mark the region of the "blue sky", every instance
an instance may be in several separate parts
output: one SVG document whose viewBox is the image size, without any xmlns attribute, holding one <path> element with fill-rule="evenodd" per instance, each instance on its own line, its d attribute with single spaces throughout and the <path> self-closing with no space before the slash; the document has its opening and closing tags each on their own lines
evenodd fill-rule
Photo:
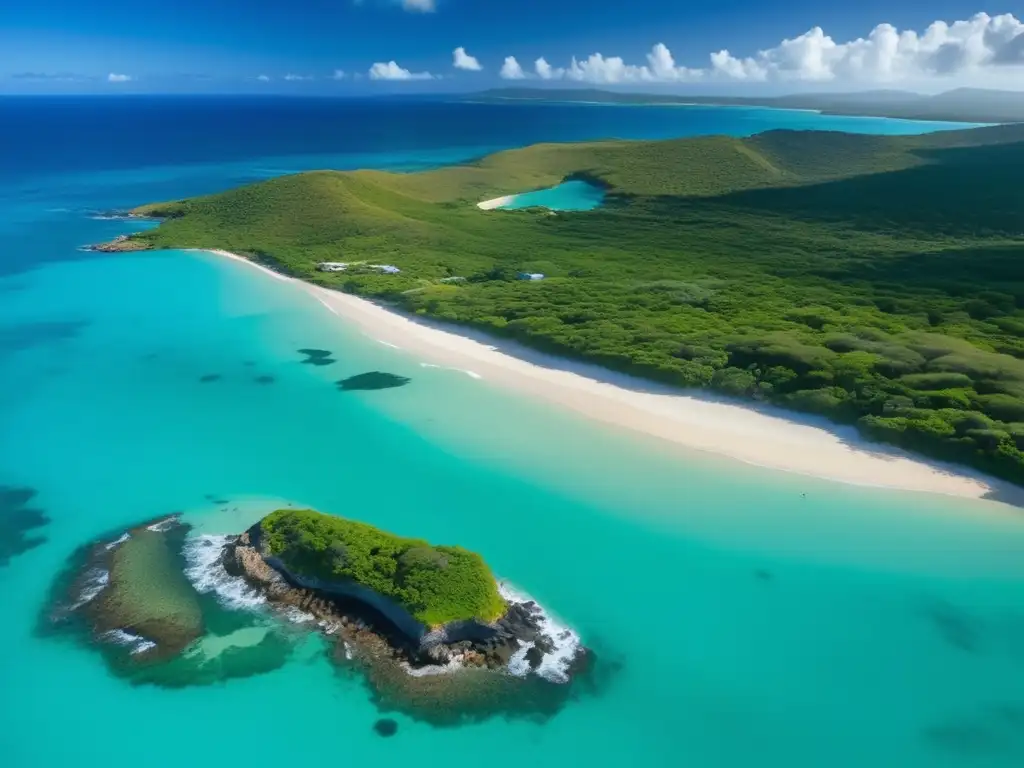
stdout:
<svg viewBox="0 0 1024 768">
<path fill-rule="evenodd" d="M 186 0 L 147 4 L 132 0 L 3 0 L 0 10 L 0 92 L 214 92 L 333 93 L 464 91 L 504 85 L 593 86 L 688 92 L 761 92 L 898 87 L 934 90 L 961 85 L 1024 88 L 1024 25 L 1006 9 L 957 0 L 860 0 L 854 3 L 747 0 L 384 0 Z"/>
</svg>

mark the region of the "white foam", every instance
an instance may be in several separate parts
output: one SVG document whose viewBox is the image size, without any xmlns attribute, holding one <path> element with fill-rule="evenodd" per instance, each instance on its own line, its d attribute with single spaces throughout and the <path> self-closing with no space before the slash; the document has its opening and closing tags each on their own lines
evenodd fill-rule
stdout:
<svg viewBox="0 0 1024 768">
<path fill-rule="evenodd" d="M 373 339 L 383 345 L 395 349 L 401 349 L 401 347 L 395 344 L 379 339 Z"/>
<path fill-rule="evenodd" d="M 130 539 L 130 535 L 125 531 L 119 538 L 112 542 L 106 545 L 106 550 L 111 550 Z"/>
<path fill-rule="evenodd" d="M 105 640 L 123 646 L 129 647 L 132 655 L 143 653 L 157 647 L 156 643 L 141 636 L 130 633 L 122 629 L 116 629 L 106 632 L 102 636 Z"/>
<path fill-rule="evenodd" d="M 147 530 L 155 532 L 164 532 L 170 529 L 177 522 L 177 518 L 173 516 L 157 522 L 147 527 Z"/>
<path fill-rule="evenodd" d="M 471 370 L 445 366 L 422 362 L 419 363 L 420 367 L 447 370 L 463 373 L 474 379 L 481 380 L 483 376 Z"/>
<path fill-rule="evenodd" d="M 222 549 L 230 537 L 205 534 L 189 539 L 184 548 L 184 554 L 188 564 L 185 573 L 197 591 L 203 594 L 213 592 L 224 606 L 231 609 L 255 609 L 266 602 L 265 597 L 246 583 L 242 578 L 230 575 L 225 569 L 221 561 Z"/>
<path fill-rule="evenodd" d="M 156 648 L 156 643 L 152 641 L 141 639 L 141 642 L 137 643 L 130 652 L 132 655 L 145 652 L 154 648 Z"/>
<path fill-rule="evenodd" d="M 109 582 L 109 572 L 98 568 L 93 568 L 86 575 L 83 587 L 78 599 L 69 609 L 72 611 L 76 610 L 91 601 L 96 597 L 105 589 Z"/>
<path fill-rule="evenodd" d="M 554 651 L 544 655 L 536 673 L 551 682 L 564 683 L 569 681 L 568 669 L 581 646 L 581 640 L 577 633 L 548 613 L 538 604 L 540 610 L 539 623 L 541 633 L 550 637 L 554 644 Z M 510 660 L 508 667 L 510 674 L 523 676 L 530 671 L 529 665 L 526 661 L 526 653 L 533 644 L 528 642 L 516 652 Z M 500 582 L 498 589 L 503 598 L 510 602 L 521 603 L 531 601 L 531 597 L 513 587 L 506 582 Z"/>
</svg>

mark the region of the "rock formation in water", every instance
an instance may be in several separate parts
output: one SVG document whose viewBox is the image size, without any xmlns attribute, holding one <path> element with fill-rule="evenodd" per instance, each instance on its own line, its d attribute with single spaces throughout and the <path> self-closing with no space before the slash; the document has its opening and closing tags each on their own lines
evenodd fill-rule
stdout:
<svg viewBox="0 0 1024 768">
<path fill-rule="evenodd" d="M 367 390 L 377 390 L 404 386 L 410 382 L 410 378 L 386 372 L 374 371 L 352 376 L 337 382 L 338 389 L 342 391 Z"/>
<path fill-rule="evenodd" d="M 424 541 L 403 539 L 366 525 L 306 510 L 278 510 L 230 542 L 224 547 L 223 562 L 229 573 L 242 577 L 275 605 L 311 614 L 335 645 L 334 657 L 341 669 L 357 669 L 367 678 L 379 704 L 441 725 L 503 713 L 541 717 L 555 713 L 571 694 L 573 678 L 588 669 L 591 653 L 578 644 L 566 645 L 572 633 L 565 629 L 553 638 L 540 607 L 534 601 L 508 601 L 501 597 L 491 572 L 477 555 L 457 548 L 432 547 Z M 532 673 L 563 652 L 552 674 L 544 677 Z"/>
</svg>

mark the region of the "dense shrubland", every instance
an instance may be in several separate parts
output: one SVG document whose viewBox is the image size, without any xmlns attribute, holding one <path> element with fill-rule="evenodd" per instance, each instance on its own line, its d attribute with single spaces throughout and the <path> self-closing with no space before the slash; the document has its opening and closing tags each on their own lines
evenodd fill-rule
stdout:
<svg viewBox="0 0 1024 768">
<path fill-rule="evenodd" d="M 916 137 L 887 137 L 777 131 L 744 140 L 718 137 L 662 142 L 607 142 L 578 145 L 543 145 L 491 156 L 474 165 L 413 174 L 322 172 L 286 177 L 207 198 L 154 207 L 175 217 L 142 237 L 159 246 L 222 247 L 252 255 L 282 270 L 339 289 L 389 301 L 442 320 L 474 326 L 541 348 L 678 386 L 710 388 L 733 396 L 763 400 L 853 424 L 877 439 L 973 465 L 1024 484 L 1024 183 L 1024 127 L 1003 127 Z M 485 197 L 536 188 L 575 174 L 608 186 L 608 206 L 588 213 L 480 212 L 472 203 Z M 385 262 L 401 266 L 401 275 L 317 273 L 313 265 L 322 260 Z M 536 283 L 516 280 L 519 270 L 544 272 L 549 278 Z"/>
<path fill-rule="evenodd" d="M 293 572 L 326 580 L 352 580 L 398 602 L 420 621 L 431 627 L 452 621 L 476 618 L 489 622 L 503 615 L 506 606 L 498 592 L 494 577 L 480 556 L 458 547 L 434 547 L 424 541 L 399 537 L 366 524 L 308 510 L 277 510 L 260 521 L 267 553 L 278 556 Z"/>
</svg>

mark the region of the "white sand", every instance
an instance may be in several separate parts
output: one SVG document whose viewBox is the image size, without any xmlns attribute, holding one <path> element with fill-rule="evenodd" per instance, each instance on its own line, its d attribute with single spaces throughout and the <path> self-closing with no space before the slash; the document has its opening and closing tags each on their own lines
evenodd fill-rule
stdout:
<svg viewBox="0 0 1024 768">
<path fill-rule="evenodd" d="M 705 395 L 685 393 L 591 365 L 571 361 L 532 351 L 518 344 L 400 314 L 366 300 L 282 276 L 225 250 L 212 252 L 245 262 L 280 280 L 288 280 L 310 293 L 334 314 L 358 327 L 375 340 L 430 363 L 463 370 L 489 383 L 522 392 L 565 407 L 590 418 L 755 465 L 849 483 L 977 498 L 998 493 L 1001 498 L 1021 498 L 1016 488 L 969 471 L 909 456 L 904 452 L 860 439 L 855 430 L 776 409 L 742 405 Z"/>
<path fill-rule="evenodd" d="M 509 195 L 483 201 L 477 203 L 477 207 L 483 210 L 492 210 L 511 203 L 515 197 L 514 195 Z"/>
</svg>

